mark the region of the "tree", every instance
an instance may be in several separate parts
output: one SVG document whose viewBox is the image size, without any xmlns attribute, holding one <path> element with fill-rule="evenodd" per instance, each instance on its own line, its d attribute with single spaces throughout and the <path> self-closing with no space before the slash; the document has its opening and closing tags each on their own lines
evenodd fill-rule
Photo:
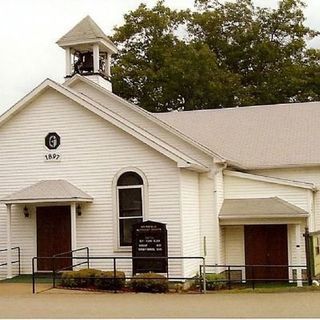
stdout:
<svg viewBox="0 0 320 320">
<path fill-rule="evenodd" d="M 120 53 L 115 60 L 113 70 L 113 79 L 114 91 L 121 96 L 133 102 L 150 111 L 157 112 L 183 108 L 185 110 L 208 108 L 212 105 L 231 104 L 234 98 L 233 90 L 240 85 L 238 78 L 220 67 L 214 54 L 205 43 L 188 43 L 180 34 L 186 31 L 184 27 L 190 16 L 189 12 L 178 11 L 172 10 L 164 5 L 163 1 L 159 1 L 155 8 L 149 9 L 144 5 L 140 5 L 138 9 L 125 16 L 125 24 L 117 29 L 113 39 L 120 48 Z"/>
<path fill-rule="evenodd" d="M 306 73 L 319 73 L 319 55 L 314 50 L 307 50 L 306 38 L 311 39 L 319 34 L 304 25 L 305 18 L 303 13 L 304 3 L 299 0 L 282 0 L 277 9 L 255 8 L 251 0 L 244 0 L 221 5 L 219 1 L 198 0 L 197 5 L 200 12 L 195 13 L 189 28 L 198 40 L 208 44 L 211 50 L 217 54 L 221 62 L 226 64 L 232 72 L 241 76 L 241 86 L 243 90 L 240 100 L 241 104 L 263 104 L 298 101 L 319 97 L 320 89 L 310 91 L 310 95 L 306 96 L 306 90 L 313 80 L 306 77 Z"/>
<path fill-rule="evenodd" d="M 160 1 L 151 9 L 142 4 L 135 10 L 125 15 L 125 24 L 115 29 L 113 39 L 120 49 L 113 66 L 113 85 L 116 93 L 150 111 L 158 112 L 176 109 L 191 110 L 293 101 L 306 101 L 320 98 L 319 76 L 320 72 L 320 55 L 318 50 L 307 48 L 306 39 L 315 37 L 318 33 L 304 26 L 303 2 L 299 0 L 282 0 L 277 9 L 258 8 L 254 6 L 251 0 L 239 0 L 234 3 L 228 2 L 223 4 L 216 0 L 195 0 L 195 11 L 181 11 L 173 10 L 164 5 L 164 1 Z"/>
</svg>

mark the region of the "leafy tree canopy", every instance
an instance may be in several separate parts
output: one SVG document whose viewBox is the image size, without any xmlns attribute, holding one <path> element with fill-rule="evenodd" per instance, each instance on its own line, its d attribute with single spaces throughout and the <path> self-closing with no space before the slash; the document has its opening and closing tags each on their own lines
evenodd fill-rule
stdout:
<svg viewBox="0 0 320 320">
<path fill-rule="evenodd" d="M 316 100 L 320 98 L 320 51 L 308 47 L 307 42 L 320 34 L 305 26 L 304 2 L 300 0 L 282 0 L 276 9 L 254 7 L 252 0 L 240 0 L 222 3 L 218 0 L 195 0 L 195 10 L 173 10 L 166 6 L 164 1 L 160 1 L 151 9 L 142 3 L 137 9 L 126 14 L 124 25 L 115 28 L 113 40 L 120 50 L 113 63 L 113 85 L 115 93 L 152 112 L 161 112 L 171 110 L 184 110 L 205 109 L 260 104 L 267 104 Z"/>
</svg>

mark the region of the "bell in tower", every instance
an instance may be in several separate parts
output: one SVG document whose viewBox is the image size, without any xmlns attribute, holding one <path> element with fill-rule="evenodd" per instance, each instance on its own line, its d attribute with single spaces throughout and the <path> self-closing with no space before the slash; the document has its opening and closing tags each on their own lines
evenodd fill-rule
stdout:
<svg viewBox="0 0 320 320">
<path fill-rule="evenodd" d="M 66 34 L 57 41 L 57 44 L 65 50 L 66 54 L 66 77 L 71 77 L 76 74 L 79 74 L 86 77 L 111 91 L 111 74 L 110 70 L 111 62 L 111 55 L 117 53 L 117 48 L 92 19 L 90 16 L 87 16 Z"/>
<path fill-rule="evenodd" d="M 74 55 L 74 62 L 73 64 L 74 68 L 74 72 L 82 74 L 89 73 L 93 74 L 94 70 L 93 57 L 93 53 L 88 51 L 88 52 L 83 53 L 81 52 L 75 52 Z M 106 70 L 101 70 L 101 68 L 99 68 L 99 72 L 104 71 Z"/>
</svg>

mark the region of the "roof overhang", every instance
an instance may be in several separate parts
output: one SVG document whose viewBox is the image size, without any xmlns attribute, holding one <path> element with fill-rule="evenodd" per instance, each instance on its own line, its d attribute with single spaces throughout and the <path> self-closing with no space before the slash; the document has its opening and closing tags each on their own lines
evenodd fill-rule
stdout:
<svg viewBox="0 0 320 320">
<path fill-rule="evenodd" d="M 254 224 L 258 223 L 265 224 L 270 223 L 288 221 L 293 223 L 298 220 L 305 219 L 309 216 L 308 212 L 303 209 L 277 197 L 273 197 L 271 198 L 253 198 L 231 199 L 225 199 L 221 208 L 219 215 L 220 224 L 223 225 L 246 224 Z"/>
<path fill-rule="evenodd" d="M 58 41 L 57 43 L 60 47 L 65 49 L 65 48 L 69 47 L 73 48 L 77 50 L 88 50 L 92 49 L 92 45 L 97 44 L 98 44 L 101 50 L 107 52 L 111 54 L 115 54 L 119 52 L 115 45 L 110 42 L 105 40 L 106 39 L 100 38 L 102 39 L 91 39 L 79 41 Z"/>
<path fill-rule="evenodd" d="M 32 185 L 15 192 L 0 200 L 2 202 L 6 204 L 17 204 L 40 203 L 55 203 L 78 202 L 92 202 L 93 198 L 89 195 L 77 187 L 65 180 L 43 180 Z"/>
</svg>

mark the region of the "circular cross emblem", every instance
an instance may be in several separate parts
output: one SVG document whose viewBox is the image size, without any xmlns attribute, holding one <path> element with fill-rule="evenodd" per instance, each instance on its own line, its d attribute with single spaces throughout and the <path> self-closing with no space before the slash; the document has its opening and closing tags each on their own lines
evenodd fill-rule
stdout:
<svg viewBox="0 0 320 320">
<path fill-rule="evenodd" d="M 49 132 L 45 138 L 45 144 L 48 149 L 53 150 L 58 148 L 60 144 L 60 137 L 57 133 L 53 132 L 50 133 Z"/>
</svg>

